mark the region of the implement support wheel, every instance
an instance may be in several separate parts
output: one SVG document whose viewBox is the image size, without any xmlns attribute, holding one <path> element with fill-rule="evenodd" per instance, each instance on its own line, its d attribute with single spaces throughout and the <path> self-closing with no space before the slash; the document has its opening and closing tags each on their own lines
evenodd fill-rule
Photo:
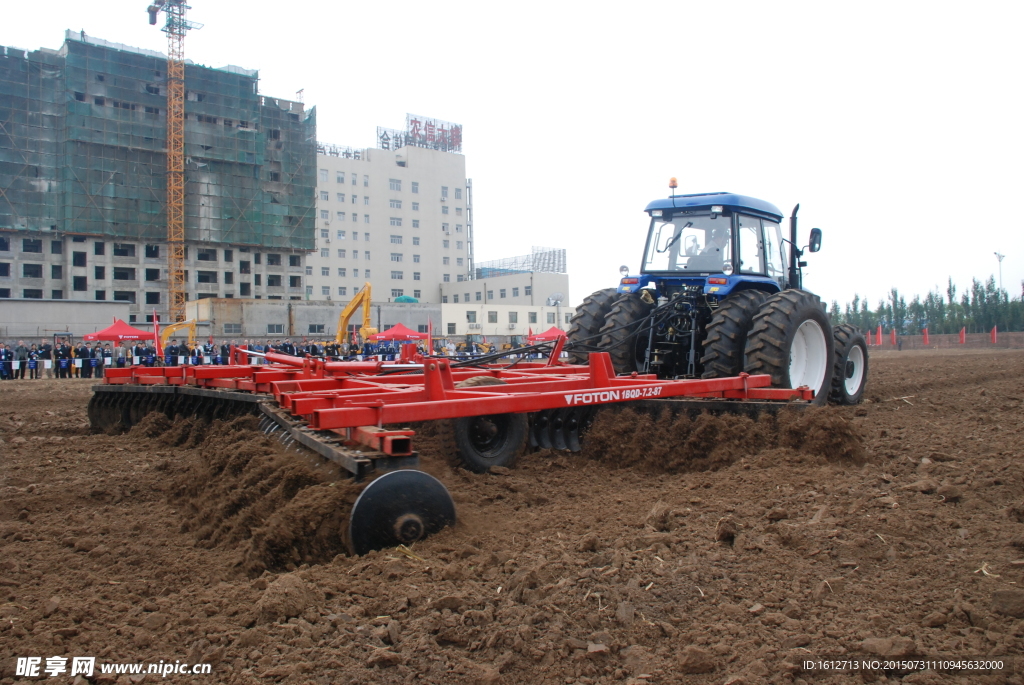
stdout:
<svg viewBox="0 0 1024 685">
<path fill-rule="evenodd" d="M 868 373 L 868 356 L 865 338 L 855 327 L 847 324 L 834 326 L 835 363 L 830 399 L 832 403 L 843 405 L 858 405 L 862 400 Z"/>
<path fill-rule="evenodd" d="M 460 418 L 453 421 L 454 435 L 457 461 L 465 468 L 477 473 L 487 473 L 492 466 L 509 467 L 524 450 L 528 436 L 528 418 L 526 414 L 498 414 L 492 415 Z M 455 387 L 466 388 L 493 385 L 505 385 L 505 381 L 489 376 L 477 376 L 457 383 Z"/>
</svg>

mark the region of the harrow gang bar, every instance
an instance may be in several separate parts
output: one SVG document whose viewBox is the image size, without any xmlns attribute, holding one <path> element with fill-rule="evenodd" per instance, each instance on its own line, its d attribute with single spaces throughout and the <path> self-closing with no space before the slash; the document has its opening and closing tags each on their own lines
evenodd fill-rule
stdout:
<svg viewBox="0 0 1024 685">
<path fill-rule="evenodd" d="M 530 362 L 453 369 L 449 359 L 419 358 L 423 363 L 349 362 L 334 362 L 267 353 L 267 365 L 239 364 L 220 366 L 139 367 L 107 370 L 104 384 L 127 385 L 176 385 L 273 395 L 280 408 L 303 418 L 312 430 L 344 430 L 350 440 L 357 437 L 349 429 L 464 417 L 532 412 L 656 398 L 683 397 L 786 401 L 813 399 L 813 392 L 807 388 L 789 389 L 769 388 L 771 376 L 742 374 L 730 378 L 674 380 L 658 379 L 652 374 L 615 375 L 608 353 L 591 353 L 589 366 Z M 483 375 L 501 379 L 505 384 L 456 388 L 457 382 Z M 244 349 L 232 350 L 232 360 L 245 360 Z M 410 449 L 403 440 L 401 452 Z"/>
</svg>

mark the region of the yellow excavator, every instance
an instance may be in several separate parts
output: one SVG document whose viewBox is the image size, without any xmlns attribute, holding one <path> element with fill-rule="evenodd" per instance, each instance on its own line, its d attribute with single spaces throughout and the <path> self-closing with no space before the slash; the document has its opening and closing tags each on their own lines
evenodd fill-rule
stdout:
<svg viewBox="0 0 1024 685">
<path fill-rule="evenodd" d="M 177 331 L 183 330 L 187 330 L 188 340 L 188 345 L 190 349 L 195 347 L 197 329 L 195 320 L 190 320 L 181 322 L 171 323 L 161 327 L 160 332 L 161 344 L 163 348 L 166 348 L 168 342 Z"/>
<path fill-rule="evenodd" d="M 356 310 L 362 306 L 362 324 L 359 330 L 361 341 L 365 342 L 369 336 L 378 333 L 377 328 L 371 326 L 371 316 L 372 288 L 370 282 L 366 282 L 363 287 L 344 308 L 339 317 L 335 341 L 338 345 L 348 341 L 348 324 Z"/>
</svg>

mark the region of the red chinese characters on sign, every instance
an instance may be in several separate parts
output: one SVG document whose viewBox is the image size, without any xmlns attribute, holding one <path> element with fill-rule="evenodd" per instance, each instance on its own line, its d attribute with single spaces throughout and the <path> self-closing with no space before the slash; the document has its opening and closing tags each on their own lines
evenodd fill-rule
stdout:
<svg viewBox="0 0 1024 685">
<path fill-rule="evenodd" d="M 462 134 L 462 126 L 435 119 L 408 114 L 404 139 L 404 144 L 451 152 L 461 152 Z M 392 148 L 396 136 L 392 135 Z"/>
</svg>

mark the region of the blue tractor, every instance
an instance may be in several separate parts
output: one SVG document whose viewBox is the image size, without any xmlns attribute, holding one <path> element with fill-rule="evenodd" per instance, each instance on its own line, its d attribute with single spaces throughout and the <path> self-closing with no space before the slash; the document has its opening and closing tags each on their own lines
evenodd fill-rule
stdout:
<svg viewBox="0 0 1024 685">
<path fill-rule="evenodd" d="M 858 404 L 862 399 L 869 365 L 864 337 L 850 325 L 833 326 L 820 297 L 802 289 L 802 255 L 820 249 L 821 230 L 812 228 L 807 246 L 800 248 L 797 236 L 797 206 L 790 217 L 788 238 L 780 225 L 784 215 L 773 204 L 750 197 L 725 192 L 671 196 L 651 202 L 646 208 L 651 220 L 639 275 L 631 275 L 624 266 L 619 286 L 592 293 L 576 310 L 568 336 L 570 353 L 576 363 L 586 363 L 588 351 L 608 351 L 618 373 L 654 373 L 660 378 L 710 378 L 735 376 L 742 372 L 771 375 L 774 387 L 796 388 L 804 385 L 815 391 L 815 403 Z"/>
</svg>

